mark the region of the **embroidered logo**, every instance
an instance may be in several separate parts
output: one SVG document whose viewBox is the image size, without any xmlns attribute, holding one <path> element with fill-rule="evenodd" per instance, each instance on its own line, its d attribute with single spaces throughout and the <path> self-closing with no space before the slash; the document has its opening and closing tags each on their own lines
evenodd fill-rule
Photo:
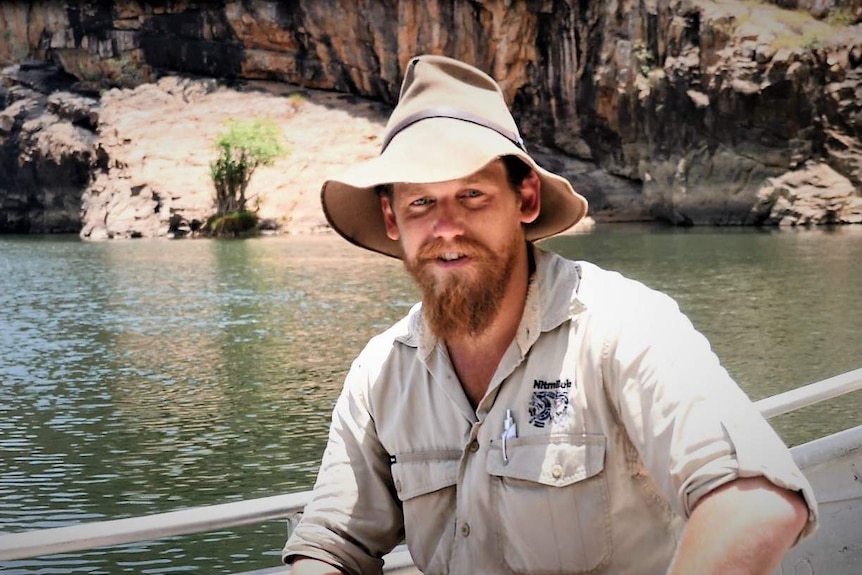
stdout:
<svg viewBox="0 0 862 575">
<path fill-rule="evenodd" d="M 534 390 L 532 395 L 528 411 L 530 418 L 528 423 L 543 429 L 550 421 L 554 424 L 561 425 L 565 423 L 570 414 L 569 391 L 573 386 L 572 382 L 568 379 L 552 381 L 535 380 L 533 386 Z"/>
</svg>

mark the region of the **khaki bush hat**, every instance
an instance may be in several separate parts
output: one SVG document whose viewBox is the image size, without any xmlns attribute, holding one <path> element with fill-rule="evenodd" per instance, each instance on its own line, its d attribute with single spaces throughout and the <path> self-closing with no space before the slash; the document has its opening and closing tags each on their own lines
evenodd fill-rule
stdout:
<svg viewBox="0 0 862 575">
<path fill-rule="evenodd" d="M 320 194 L 325 216 L 333 229 L 350 242 L 364 248 L 397 258 L 403 255 L 400 243 L 387 237 L 379 199 L 374 191 L 378 185 L 396 183 L 436 183 L 462 178 L 477 172 L 492 161 L 506 155 L 517 156 L 537 172 L 541 182 L 541 210 L 536 220 L 525 226 L 527 240 L 537 240 L 562 232 L 576 223 L 587 213 L 587 202 L 566 179 L 543 169 L 529 156 L 499 87 L 490 76 L 463 62 L 440 56 L 426 55 L 413 58 L 408 65 L 397 104 L 388 122 L 380 155 L 353 167 L 339 177 L 326 181 Z"/>
</svg>

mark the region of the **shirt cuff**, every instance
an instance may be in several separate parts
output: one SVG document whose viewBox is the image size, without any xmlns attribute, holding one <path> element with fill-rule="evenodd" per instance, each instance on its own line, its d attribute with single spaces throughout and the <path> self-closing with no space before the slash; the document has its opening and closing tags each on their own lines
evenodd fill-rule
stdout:
<svg viewBox="0 0 862 575">
<path fill-rule="evenodd" d="M 804 498 L 808 511 L 808 520 L 793 545 L 814 534 L 818 526 L 818 510 L 812 487 L 793 460 L 787 448 L 777 449 L 771 444 L 772 449 L 763 449 L 750 441 L 736 441 L 739 434 L 732 426 L 724 426 L 734 450 L 731 454 L 705 464 L 682 485 L 680 494 L 685 513 L 688 517 L 701 499 L 714 490 L 738 478 L 763 477 L 777 487 L 800 493 Z"/>
</svg>

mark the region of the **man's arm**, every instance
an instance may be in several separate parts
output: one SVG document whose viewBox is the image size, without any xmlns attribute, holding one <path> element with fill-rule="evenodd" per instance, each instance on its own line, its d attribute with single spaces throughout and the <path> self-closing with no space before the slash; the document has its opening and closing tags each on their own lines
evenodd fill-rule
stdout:
<svg viewBox="0 0 862 575">
<path fill-rule="evenodd" d="M 794 461 L 789 449 L 719 362 L 705 337 L 696 330 L 674 301 L 662 294 L 629 286 L 615 301 L 631 302 L 615 315 L 620 324 L 610 331 L 606 349 L 606 387 L 616 401 L 623 424 L 646 469 L 677 514 L 689 518 L 669 574 L 678 575 L 689 573 L 762 573 L 770 575 L 788 548 L 800 538 L 817 530 L 817 506 L 811 486 Z"/>
<path fill-rule="evenodd" d="M 304 510 L 302 518 L 291 533 L 282 553 L 282 560 L 288 564 L 311 558 L 324 562 L 311 574 L 320 572 L 362 574 L 380 573 L 383 565 L 382 557 L 404 539 L 403 517 L 392 479 L 388 452 L 379 440 L 375 421 L 371 414 L 371 381 L 378 379 L 368 371 L 379 364 L 379 349 L 367 348 L 353 363 L 334 409 L 328 439 L 310 501 Z"/>
<path fill-rule="evenodd" d="M 706 495 L 696 506 L 687 523 L 675 558 L 668 575 L 708 574 L 738 575 L 769 575 L 775 571 L 785 553 L 796 540 L 808 519 L 808 510 L 802 495 L 775 486 L 763 477 L 737 479 Z"/>
<path fill-rule="evenodd" d="M 331 565 L 322 561 L 303 557 L 295 561 L 292 565 L 290 572 L 291 575 L 343 575 L 342 572 Z"/>
</svg>

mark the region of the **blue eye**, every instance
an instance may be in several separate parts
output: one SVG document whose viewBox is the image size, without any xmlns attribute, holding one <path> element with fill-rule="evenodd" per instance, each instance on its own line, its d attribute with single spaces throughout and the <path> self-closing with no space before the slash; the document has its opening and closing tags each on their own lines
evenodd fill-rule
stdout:
<svg viewBox="0 0 862 575">
<path fill-rule="evenodd" d="M 470 189 L 465 192 L 464 196 L 468 198 L 474 198 L 479 197 L 483 195 L 481 191 L 474 189 Z"/>
<path fill-rule="evenodd" d="M 430 204 L 432 200 L 431 199 L 426 197 L 422 197 L 415 200 L 410 203 L 411 206 L 420 207 L 426 206 Z"/>
</svg>

